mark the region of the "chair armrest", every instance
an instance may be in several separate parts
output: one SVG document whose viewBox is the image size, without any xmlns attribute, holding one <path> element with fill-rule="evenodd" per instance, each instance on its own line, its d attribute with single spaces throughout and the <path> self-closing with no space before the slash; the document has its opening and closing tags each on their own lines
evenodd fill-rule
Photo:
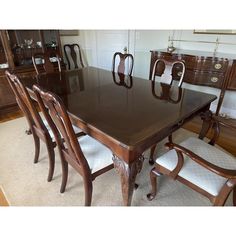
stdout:
<svg viewBox="0 0 236 236">
<path fill-rule="evenodd" d="M 221 118 L 222 117 L 216 116 L 214 114 L 213 119 L 214 121 L 219 123 L 219 124 L 231 129 L 235 129 L 236 132 L 236 126 L 227 122 Z"/>
<path fill-rule="evenodd" d="M 214 145 L 218 139 L 220 135 L 220 126 L 223 126 L 232 130 L 232 129 L 236 131 L 236 126 L 227 122 L 220 117 L 218 116 L 213 115 L 215 116 L 212 116 L 212 121 L 211 121 L 212 123 L 213 135 L 209 143 L 210 145 Z"/>
<path fill-rule="evenodd" d="M 180 151 L 181 152 L 199 164 L 212 172 L 213 172 L 223 177 L 231 179 L 232 178 L 236 178 L 236 170 L 231 170 L 222 168 L 211 163 L 202 158 L 196 154 L 189 150 L 184 147 L 174 143 L 167 143 L 164 145 L 170 149 L 175 149 L 177 153 L 178 152 Z"/>
</svg>

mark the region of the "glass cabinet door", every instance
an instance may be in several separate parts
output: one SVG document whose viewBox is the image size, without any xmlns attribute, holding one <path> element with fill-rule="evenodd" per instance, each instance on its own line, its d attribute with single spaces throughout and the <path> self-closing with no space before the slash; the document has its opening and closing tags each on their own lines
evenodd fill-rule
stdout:
<svg viewBox="0 0 236 236">
<path fill-rule="evenodd" d="M 57 50 L 59 42 L 58 41 L 58 34 L 57 36 L 58 32 L 55 30 L 42 30 L 42 35 L 44 42 L 44 46 L 46 50 Z"/>
<path fill-rule="evenodd" d="M 5 53 L 4 47 L 2 41 L 1 36 L 0 38 L 0 69 L 8 68 L 9 67 Z"/>
<path fill-rule="evenodd" d="M 32 65 L 32 56 L 36 53 L 42 52 L 42 39 L 39 30 L 8 30 L 8 34 L 10 43 L 10 45 L 13 55 L 13 59 L 15 66 Z"/>
<path fill-rule="evenodd" d="M 58 41 L 60 40 L 58 30 L 42 30 L 41 33 L 43 41 L 43 45 L 45 52 L 46 52 L 50 55 L 50 59 L 52 62 L 56 59 L 56 55 L 60 55 L 60 51 L 59 46 L 60 42 Z"/>
</svg>

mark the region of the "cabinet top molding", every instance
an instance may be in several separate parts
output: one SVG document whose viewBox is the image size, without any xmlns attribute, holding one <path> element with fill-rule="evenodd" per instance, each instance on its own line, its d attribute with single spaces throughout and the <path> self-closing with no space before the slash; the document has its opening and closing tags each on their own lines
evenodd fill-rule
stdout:
<svg viewBox="0 0 236 236">
<path fill-rule="evenodd" d="M 197 29 L 199 30 L 194 30 L 193 33 L 196 34 L 210 34 L 225 35 L 236 35 L 236 30 L 232 30 L 228 29 L 230 30 L 213 29 Z"/>
</svg>

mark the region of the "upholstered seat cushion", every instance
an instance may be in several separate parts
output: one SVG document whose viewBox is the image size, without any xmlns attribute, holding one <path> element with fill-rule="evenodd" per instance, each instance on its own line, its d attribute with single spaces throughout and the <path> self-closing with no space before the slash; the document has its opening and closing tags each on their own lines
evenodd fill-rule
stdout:
<svg viewBox="0 0 236 236">
<path fill-rule="evenodd" d="M 46 127 L 47 128 L 51 138 L 52 138 L 53 141 L 55 141 L 54 135 L 48 123 L 45 119 L 42 119 L 43 122 Z M 76 134 L 80 132 L 81 132 L 83 131 L 79 128 L 73 125 L 74 126 L 72 126 L 75 133 Z"/>
<path fill-rule="evenodd" d="M 220 190 L 227 180 L 227 179 L 216 174 L 208 170 L 192 160 L 184 155 L 184 165 L 179 173 L 179 177 L 180 176 L 215 196 L 218 195 Z M 201 157 L 210 162 L 220 167 L 228 169 L 236 169 L 236 158 L 225 152 L 195 137 L 191 137 L 179 144 L 190 150 Z M 162 166 L 171 171 L 176 167 L 178 158 L 175 150 L 171 150 L 156 159 L 156 163 Z"/>
<path fill-rule="evenodd" d="M 78 139 L 80 145 L 84 155 L 87 160 L 91 170 L 91 173 L 93 173 L 113 163 L 112 158 L 112 152 L 105 146 L 99 142 L 92 138 L 87 135 L 79 138 Z"/>
</svg>

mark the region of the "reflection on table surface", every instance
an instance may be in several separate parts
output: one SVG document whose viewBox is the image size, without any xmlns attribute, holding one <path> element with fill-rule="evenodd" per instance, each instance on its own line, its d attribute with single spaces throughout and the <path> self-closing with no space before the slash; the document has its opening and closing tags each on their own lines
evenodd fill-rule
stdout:
<svg viewBox="0 0 236 236">
<path fill-rule="evenodd" d="M 207 105 L 211 101 L 215 100 L 216 96 L 185 89 L 181 89 L 181 95 L 169 100 L 178 101 L 166 103 L 165 99 L 157 99 L 153 92 L 153 86 L 162 88 L 162 97 L 165 92 L 178 95 L 180 91 L 178 87 L 174 87 L 170 90 L 159 83 L 144 79 L 133 77 L 131 82 L 129 77 L 125 76 L 121 81 L 119 77 L 115 78 L 112 72 L 92 67 L 87 67 L 80 70 L 66 71 L 61 73 L 43 74 L 35 78 L 24 80 L 25 85 L 30 88 L 35 83 L 39 84 L 40 86 L 57 94 L 62 98 L 69 112 L 85 123 L 97 128 L 102 132 L 127 146 L 133 146 L 149 137 L 174 124 L 185 117 L 189 116 L 195 111 Z M 125 82 L 127 86 L 120 86 Z"/>
</svg>

